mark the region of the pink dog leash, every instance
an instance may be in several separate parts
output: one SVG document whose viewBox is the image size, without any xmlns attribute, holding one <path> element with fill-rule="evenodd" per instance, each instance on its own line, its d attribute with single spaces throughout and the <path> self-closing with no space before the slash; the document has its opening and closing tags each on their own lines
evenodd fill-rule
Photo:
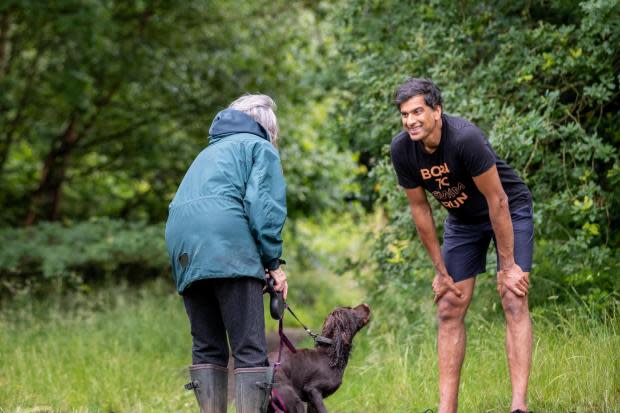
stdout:
<svg viewBox="0 0 620 413">
<path fill-rule="evenodd" d="M 293 344 L 286 336 L 283 331 L 283 324 L 284 312 L 279 320 L 279 326 L 278 331 L 280 339 L 278 358 L 276 363 L 274 364 L 272 380 L 271 405 L 276 413 L 286 413 L 286 406 L 283 400 L 279 395 L 275 386 L 273 386 L 277 369 L 280 366 L 281 362 L 283 347 L 286 346 L 292 353 L 296 353 L 297 351 Z M 285 302 L 285 308 L 289 308 L 288 307 Z"/>
</svg>

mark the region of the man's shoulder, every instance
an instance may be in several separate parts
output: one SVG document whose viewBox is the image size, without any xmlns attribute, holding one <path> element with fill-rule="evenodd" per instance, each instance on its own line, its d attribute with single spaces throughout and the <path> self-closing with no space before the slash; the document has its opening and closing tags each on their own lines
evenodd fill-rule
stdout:
<svg viewBox="0 0 620 413">
<path fill-rule="evenodd" d="M 448 128 L 457 133 L 466 133 L 472 130 L 480 130 L 480 128 L 472 122 L 464 118 L 456 116 L 443 114 L 443 118 L 444 124 L 448 125 Z"/>
<path fill-rule="evenodd" d="M 397 148 L 401 148 L 405 146 L 406 146 L 412 142 L 409 138 L 408 133 L 405 131 L 401 131 L 393 137 L 391 143 L 391 147 L 392 149 Z"/>
<path fill-rule="evenodd" d="M 451 140 L 456 144 L 468 144 L 474 141 L 486 140 L 484 133 L 479 127 L 472 122 L 466 119 L 460 117 L 448 115 L 443 115 L 444 125 L 446 126 L 447 134 L 452 138 Z"/>
</svg>

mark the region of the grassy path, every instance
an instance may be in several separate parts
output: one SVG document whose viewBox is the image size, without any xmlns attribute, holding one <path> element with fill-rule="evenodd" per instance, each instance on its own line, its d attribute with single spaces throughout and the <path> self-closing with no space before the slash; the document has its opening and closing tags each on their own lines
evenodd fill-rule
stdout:
<svg viewBox="0 0 620 413">
<path fill-rule="evenodd" d="M 193 395 L 181 388 L 186 381 L 185 368 L 189 362 L 190 341 L 187 322 L 180 297 L 170 293 L 168 284 L 159 282 L 137 292 L 122 286 L 100 292 L 78 294 L 67 300 L 58 298 L 39 302 L 19 300 L 0 311 L 0 412 L 106 412 L 196 412 Z M 556 317 L 553 322 L 547 317 L 535 316 L 535 348 L 530 397 L 532 409 L 538 412 L 620 412 L 620 342 L 617 319 L 594 323 L 577 312 L 574 316 Z M 331 412 L 420 412 L 437 406 L 435 331 L 432 324 L 404 337 L 397 330 L 379 335 L 382 319 L 374 318 L 369 329 L 356 339 L 354 352 L 341 389 L 326 401 Z M 505 412 L 509 401 L 509 383 L 503 347 L 503 325 L 500 320 L 485 320 L 474 315 L 470 323 L 468 349 L 464 368 L 460 404 L 462 412 Z M 316 329 L 321 321 L 309 320 L 311 327 Z M 268 328 L 276 329 L 275 322 L 268 320 Z"/>
</svg>

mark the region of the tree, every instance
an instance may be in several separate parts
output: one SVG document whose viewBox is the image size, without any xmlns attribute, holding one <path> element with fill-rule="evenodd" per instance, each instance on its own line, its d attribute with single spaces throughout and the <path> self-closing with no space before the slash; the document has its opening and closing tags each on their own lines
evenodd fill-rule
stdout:
<svg viewBox="0 0 620 413">
<path fill-rule="evenodd" d="M 258 91 L 272 95 L 280 105 L 281 117 L 298 123 L 295 127 L 283 126 L 283 132 L 290 130 L 294 138 L 297 127 L 316 122 L 315 118 L 293 119 L 296 104 L 308 108 L 326 98 L 326 92 L 311 82 L 326 54 L 321 40 L 325 31 L 321 18 L 325 5 L 280 1 L 273 2 L 187 1 L 181 4 L 169 0 L 84 2 L 73 0 L 36 3 L 14 0 L 0 5 L 0 87 L 3 91 L 0 104 L 0 203 L 4 209 L 2 221 L 9 224 L 66 218 L 83 219 L 94 215 L 160 221 L 167 215 L 167 204 L 191 160 L 206 145 L 209 122 L 215 114 L 242 93 Z M 284 151 L 291 147 L 290 156 L 316 157 L 297 142 L 284 139 Z M 306 203 L 301 192 L 292 191 L 293 212 Z M 313 168 L 295 174 L 320 177 L 329 176 L 329 167 L 317 173 Z M 334 162 L 340 160 L 329 147 L 321 147 L 323 154 Z"/>
<path fill-rule="evenodd" d="M 457 2 L 438 0 L 411 4 L 393 1 L 372 2 L 349 1 L 340 11 L 337 18 L 341 67 L 345 68 L 338 110 L 342 117 L 330 125 L 342 139 L 338 144 L 361 152 L 360 160 L 371 170 L 362 182 L 363 196 L 375 207 L 385 208 L 389 222 L 376 243 L 371 261 L 376 267 L 370 290 L 382 294 L 390 284 L 399 286 L 388 290 L 397 295 L 411 294 L 413 288 L 426 277 L 427 262 L 414 238 L 405 198 L 397 188 L 387 150 L 390 140 L 401 128 L 397 112 L 391 101 L 394 88 L 409 77 L 431 77 L 443 89 L 444 111 L 470 119 L 485 131 L 497 152 L 523 177 L 533 192 L 537 223 L 540 275 L 590 294 L 597 299 L 619 287 L 613 277 L 620 224 L 618 186 L 619 167 L 618 146 L 620 135 L 614 126 L 620 122 L 620 5 L 614 0 L 587 1 Z"/>
</svg>

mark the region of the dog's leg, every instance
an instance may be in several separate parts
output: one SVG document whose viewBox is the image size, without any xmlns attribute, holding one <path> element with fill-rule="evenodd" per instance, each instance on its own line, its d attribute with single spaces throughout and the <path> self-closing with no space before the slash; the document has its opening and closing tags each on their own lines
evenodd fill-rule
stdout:
<svg viewBox="0 0 620 413">
<path fill-rule="evenodd" d="M 317 389 L 313 389 L 309 391 L 310 401 L 308 404 L 308 413 L 328 413 L 326 408 L 323 402 L 323 398 L 321 393 Z"/>
<path fill-rule="evenodd" d="M 278 395 L 285 405 L 286 413 L 304 413 L 305 409 L 303 402 L 295 391 L 291 386 L 287 385 L 277 386 Z M 268 411 L 273 412 L 271 404 Z"/>
</svg>

